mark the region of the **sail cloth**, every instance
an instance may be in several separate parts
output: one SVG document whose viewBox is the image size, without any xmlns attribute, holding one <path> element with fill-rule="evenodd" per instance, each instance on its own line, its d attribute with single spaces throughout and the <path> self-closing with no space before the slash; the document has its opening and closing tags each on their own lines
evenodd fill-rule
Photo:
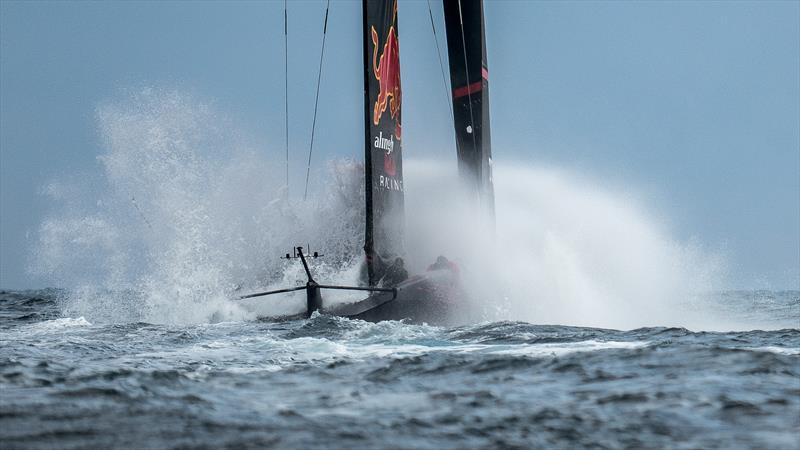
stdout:
<svg viewBox="0 0 800 450">
<path fill-rule="evenodd" d="M 494 223 L 494 197 L 489 116 L 488 68 L 484 29 L 483 0 L 443 0 L 453 105 L 454 123 L 460 176 L 470 193 L 477 198 L 481 208 L 490 222 Z"/>
<path fill-rule="evenodd" d="M 401 109 L 402 99 L 396 0 L 363 0 L 364 55 L 365 81 L 365 124 L 366 144 L 365 148 L 366 216 L 365 251 L 370 285 L 374 285 L 380 279 L 383 264 L 380 258 L 388 258 L 403 255 L 404 197 L 401 138 L 402 140 Z"/>
</svg>

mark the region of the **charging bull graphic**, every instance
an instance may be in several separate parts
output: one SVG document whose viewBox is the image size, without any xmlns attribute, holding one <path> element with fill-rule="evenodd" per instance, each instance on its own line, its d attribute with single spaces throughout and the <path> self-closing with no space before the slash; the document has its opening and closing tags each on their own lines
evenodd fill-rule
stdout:
<svg viewBox="0 0 800 450">
<path fill-rule="evenodd" d="M 397 4 L 395 0 L 392 9 L 392 22 L 385 39 L 380 57 L 378 57 L 379 37 L 375 27 L 371 27 L 371 35 L 373 46 L 373 75 L 379 83 L 379 92 L 374 105 L 373 116 L 373 125 L 378 125 L 388 105 L 390 116 L 395 122 L 394 139 L 401 140 L 401 122 L 400 113 L 402 100 L 400 71 L 399 46 L 395 23 L 397 10 Z M 395 176 L 397 171 L 395 162 L 392 154 L 393 144 L 390 148 L 383 147 L 387 151 L 384 161 L 384 170 L 388 176 Z"/>
<path fill-rule="evenodd" d="M 401 127 L 399 115 L 401 103 L 401 83 L 399 67 L 399 47 L 395 27 L 391 26 L 389 30 L 380 58 L 378 60 L 378 36 L 373 26 L 371 31 L 374 46 L 373 59 L 373 70 L 375 78 L 380 82 L 379 94 L 374 106 L 373 123 L 378 125 L 388 103 L 390 110 L 390 116 L 397 121 L 396 130 L 396 138 L 401 139 Z"/>
</svg>

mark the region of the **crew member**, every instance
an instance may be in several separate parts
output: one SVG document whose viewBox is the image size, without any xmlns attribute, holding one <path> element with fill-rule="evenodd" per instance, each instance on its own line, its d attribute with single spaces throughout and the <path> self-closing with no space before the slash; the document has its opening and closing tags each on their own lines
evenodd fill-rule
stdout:
<svg viewBox="0 0 800 450">
<path fill-rule="evenodd" d="M 454 262 L 450 261 L 445 257 L 440 255 L 433 264 L 430 265 L 427 270 L 431 271 L 436 270 L 448 269 L 457 274 L 459 273 L 459 268 Z"/>
</svg>

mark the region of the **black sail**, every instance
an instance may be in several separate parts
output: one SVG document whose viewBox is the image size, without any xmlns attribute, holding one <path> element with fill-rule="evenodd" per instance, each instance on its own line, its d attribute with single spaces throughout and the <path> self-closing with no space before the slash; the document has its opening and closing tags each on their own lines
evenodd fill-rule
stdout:
<svg viewBox="0 0 800 450">
<path fill-rule="evenodd" d="M 404 197 L 401 140 L 401 105 L 402 101 L 396 0 L 363 0 L 365 107 L 365 135 L 366 228 L 364 249 L 367 261 L 368 276 L 370 285 L 377 283 L 383 272 L 383 259 L 403 255 Z"/>
<path fill-rule="evenodd" d="M 493 223 L 494 211 L 494 197 L 489 116 L 488 69 L 484 29 L 483 6 L 482 0 L 443 0 L 448 49 L 455 132 L 460 177 L 468 189 L 477 199 L 482 209 Z"/>
</svg>

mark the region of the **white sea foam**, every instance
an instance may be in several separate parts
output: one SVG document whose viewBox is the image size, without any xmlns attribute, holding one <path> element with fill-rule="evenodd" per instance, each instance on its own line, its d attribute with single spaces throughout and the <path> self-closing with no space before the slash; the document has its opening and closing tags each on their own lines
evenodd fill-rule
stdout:
<svg viewBox="0 0 800 450">
<path fill-rule="evenodd" d="M 28 337 L 35 335 L 57 334 L 62 333 L 82 330 L 93 325 L 83 317 L 72 318 L 66 317 L 38 322 L 16 328 L 0 333 L 0 340 L 13 340 L 22 337 Z"/>
<path fill-rule="evenodd" d="M 557 356 L 579 352 L 587 352 L 611 349 L 631 349 L 644 347 L 650 344 L 645 341 L 632 342 L 596 341 L 590 340 L 586 341 L 565 343 L 524 344 L 472 344 L 437 346 L 410 344 L 395 345 L 375 344 L 349 347 L 346 351 L 340 351 L 340 354 L 354 357 L 358 359 L 366 359 L 376 357 L 384 357 L 401 358 L 432 353 L 476 354 L 489 355 L 526 356 L 532 357 Z"/>
<path fill-rule="evenodd" d="M 83 317 L 76 318 L 63 318 L 47 320 L 30 325 L 29 329 L 33 329 L 42 331 L 59 330 L 63 330 L 64 328 L 85 327 L 93 326 L 90 322 Z"/>
<path fill-rule="evenodd" d="M 759 347 L 748 348 L 748 350 L 759 351 L 764 351 L 778 354 L 795 356 L 800 354 L 800 348 L 785 347 L 769 346 Z"/>
<path fill-rule="evenodd" d="M 274 355 L 287 364 L 299 362 L 324 362 L 342 359 L 364 361 L 376 358 L 388 358 L 397 359 L 438 353 L 496 355 L 538 357 L 560 356 L 573 353 L 618 349 L 632 349 L 646 347 L 650 343 L 645 341 L 627 342 L 589 340 L 585 341 L 564 343 L 522 344 L 502 344 L 496 345 L 482 344 L 430 345 L 406 343 L 373 343 L 367 344 L 349 341 L 333 341 L 322 338 L 305 337 L 286 341 L 274 341 L 270 347 L 274 350 L 280 348 L 280 354 Z"/>
</svg>

